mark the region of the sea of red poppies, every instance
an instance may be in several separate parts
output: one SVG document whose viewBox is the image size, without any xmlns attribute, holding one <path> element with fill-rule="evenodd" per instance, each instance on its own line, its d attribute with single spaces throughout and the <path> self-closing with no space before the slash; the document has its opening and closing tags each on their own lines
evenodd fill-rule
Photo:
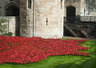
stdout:
<svg viewBox="0 0 96 68">
<path fill-rule="evenodd" d="M 29 38 L 21 37 L 10 37 L 0 36 L 0 64 L 7 63 L 16 63 L 20 64 L 18 63 L 22 64 L 35 62 L 40 61 L 45 59 L 49 56 L 65 55 L 78 55 L 82 56 L 80 55 L 87 56 L 92 54 L 83 52 L 79 51 L 81 50 L 86 50 L 90 49 L 88 47 L 84 47 L 77 44 L 81 44 L 85 41 L 88 41 L 86 40 L 72 40 L 74 39 L 70 40 L 72 39 L 68 40 L 54 39 L 46 39 L 39 37 L 33 37 Z"/>
</svg>

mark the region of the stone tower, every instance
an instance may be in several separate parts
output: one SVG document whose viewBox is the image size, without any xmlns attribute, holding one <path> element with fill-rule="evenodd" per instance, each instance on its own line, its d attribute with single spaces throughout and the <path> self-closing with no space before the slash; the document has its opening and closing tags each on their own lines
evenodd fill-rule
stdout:
<svg viewBox="0 0 96 68">
<path fill-rule="evenodd" d="M 63 21 L 64 17 L 64 0 L 20 0 L 20 35 L 26 37 L 31 37 L 35 36 L 37 37 L 52 38 L 59 38 L 63 36 L 63 23 L 64 19 Z"/>
<path fill-rule="evenodd" d="M 32 37 L 33 35 L 33 13 L 32 15 L 33 11 L 32 5 L 31 3 L 31 8 L 28 7 L 28 0 L 20 0 L 20 36 L 28 37 Z M 32 0 L 30 0 L 30 1 L 31 1 Z"/>
</svg>

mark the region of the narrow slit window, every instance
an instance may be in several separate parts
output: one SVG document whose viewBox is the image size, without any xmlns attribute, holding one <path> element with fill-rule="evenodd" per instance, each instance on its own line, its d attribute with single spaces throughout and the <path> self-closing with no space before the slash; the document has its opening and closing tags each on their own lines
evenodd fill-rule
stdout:
<svg viewBox="0 0 96 68">
<path fill-rule="evenodd" d="M 14 0 L 9 0 L 12 1 Z"/>
<path fill-rule="evenodd" d="M 60 4 L 61 6 L 61 10 L 62 8 L 62 4 L 63 0 L 61 0 Z"/>
<path fill-rule="evenodd" d="M 31 0 L 28 0 L 28 8 L 31 8 Z"/>
<path fill-rule="evenodd" d="M 46 18 L 46 27 L 48 24 L 48 18 Z"/>
</svg>

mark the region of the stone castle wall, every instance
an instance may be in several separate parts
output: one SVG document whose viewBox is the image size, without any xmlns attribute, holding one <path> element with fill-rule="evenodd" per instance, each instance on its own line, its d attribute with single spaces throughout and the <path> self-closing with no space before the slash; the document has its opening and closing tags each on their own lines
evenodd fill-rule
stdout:
<svg viewBox="0 0 96 68">
<path fill-rule="evenodd" d="M 96 0 L 84 0 L 84 2 L 83 2 L 85 6 L 84 7 L 84 14 L 85 12 L 84 16 L 96 16 Z"/>
<path fill-rule="evenodd" d="M 33 11 L 31 7 L 29 10 L 28 5 L 28 0 L 21 0 L 20 3 L 20 35 L 26 37 L 32 37 L 33 35 L 33 22 L 32 22 L 33 20 L 32 15 L 33 17 L 32 12 Z M 31 12 L 31 10 L 32 10 L 32 11 Z"/>
<path fill-rule="evenodd" d="M 11 5 L 13 4 L 14 5 L 18 7 L 19 9 L 20 1 L 21 0 L 12 0 L 14 1 L 6 0 L 0 0 L 0 16 L 5 16 L 6 14 L 6 8 Z"/>
<path fill-rule="evenodd" d="M 53 1 L 48 0 L 44 1 L 46 0 L 38 0 L 40 1 L 36 0 L 34 1 L 36 1 L 35 6 L 35 36 L 43 37 L 47 38 L 51 38 L 54 37 L 54 38 L 58 37 L 56 38 L 64 36 L 63 35 L 63 27 L 64 13 L 64 7 L 63 9 L 64 5 L 64 1 L 62 0 L 62 3 L 61 0 L 51 0 Z"/>
<path fill-rule="evenodd" d="M 76 7 L 76 16 L 81 18 L 79 19 L 82 21 L 92 21 L 92 22 L 96 21 L 96 16 L 95 18 L 96 14 L 96 6 L 95 8 L 96 4 L 96 0 L 65 0 L 64 4 L 65 2 L 65 10 L 64 14 L 66 18 L 66 12 L 67 14 L 66 9 L 67 6 L 72 6 Z"/>
<path fill-rule="evenodd" d="M 64 4 L 65 2 L 65 14 L 64 14 L 66 17 L 66 7 L 71 5 L 72 6 L 76 7 L 76 15 L 79 16 L 77 15 L 82 16 L 96 16 L 96 12 L 95 14 L 96 10 L 96 0 L 65 0 Z"/>
<path fill-rule="evenodd" d="M 64 10 L 65 8 L 65 14 L 64 15 L 66 16 L 67 11 L 66 13 L 66 9 L 68 6 L 72 6 L 76 7 L 76 16 L 79 16 L 80 15 L 81 7 L 81 0 L 65 0 L 64 4 L 65 2 Z"/>
<path fill-rule="evenodd" d="M 62 1 L 54 0 L 51 1 L 49 0 L 44 1 L 46 0 L 38 0 L 40 1 L 36 0 L 34 2 L 35 2 L 34 5 L 33 4 L 33 1 L 32 4 L 31 8 L 28 8 L 28 1 L 26 0 L 23 1 L 23 0 L 19 3 L 21 4 L 20 8 L 21 6 L 21 16 L 20 14 L 21 18 L 20 16 L 21 20 L 21 36 L 25 36 L 30 37 L 35 36 L 47 38 L 58 37 L 62 37 L 63 35 L 63 24 L 64 12 L 63 14 L 64 8 L 63 9 L 64 3 L 64 1 L 60 2 Z M 35 9 L 34 10 L 34 14 L 33 13 L 33 6 L 34 6 Z M 62 7 L 61 5 L 62 2 Z M 34 16 L 33 18 L 33 14 Z"/>
<path fill-rule="evenodd" d="M 81 16 L 96 16 L 96 12 L 95 14 L 96 10 L 96 7 L 95 9 L 96 4 L 96 0 L 81 0 L 81 6 L 80 4 L 81 8 Z"/>
<path fill-rule="evenodd" d="M 13 0 L 14 1 L 8 0 L 0 0 L 0 16 L 5 16 L 6 14 L 6 8 L 11 5 L 13 4 L 14 5 L 20 9 L 20 35 L 26 37 L 32 37 L 34 36 L 48 38 L 56 38 L 60 37 L 59 38 L 63 36 L 64 30 L 64 17 L 66 17 L 66 7 L 71 6 L 77 7 L 76 8 L 76 16 L 85 16 L 87 18 L 86 16 L 96 16 L 95 10 L 96 12 L 95 3 L 96 1 L 94 0 L 87 0 L 89 1 L 85 0 L 31 0 L 31 4 L 31 7 L 30 8 L 28 7 L 29 3 L 28 1 L 30 1 L 30 0 Z"/>
</svg>

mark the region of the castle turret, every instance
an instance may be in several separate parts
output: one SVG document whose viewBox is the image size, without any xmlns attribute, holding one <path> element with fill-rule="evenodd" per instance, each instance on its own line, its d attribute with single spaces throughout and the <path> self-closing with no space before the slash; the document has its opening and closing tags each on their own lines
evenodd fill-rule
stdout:
<svg viewBox="0 0 96 68">
<path fill-rule="evenodd" d="M 33 29 L 33 13 L 32 0 L 20 0 L 20 35 L 26 37 L 30 37 L 34 36 Z"/>
<path fill-rule="evenodd" d="M 63 35 L 63 24 L 64 20 L 63 22 L 64 18 L 64 0 L 45 0 L 47 1 L 43 0 L 21 0 L 20 4 L 21 6 L 20 5 L 21 11 L 20 10 L 21 14 L 20 20 L 21 19 L 20 25 L 21 23 L 20 27 L 21 25 L 21 31 L 20 29 L 21 33 L 21 36 L 30 37 L 34 36 L 39 37 L 49 38 L 62 37 Z"/>
<path fill-rule="evenodd" d="M 59 36 L 59 38 L 63 36 L 63 24 L 64 20 L 63 22 L 64 16 L 64 0 L 45 0 L 47 1 L 43 0 L 35 0 L 35 13 L 34 11 L 35 15 L 35 26 L 34 24 L 35 30 L 35 36 L 47 38 L 58 38 Z"/>
</svg>

